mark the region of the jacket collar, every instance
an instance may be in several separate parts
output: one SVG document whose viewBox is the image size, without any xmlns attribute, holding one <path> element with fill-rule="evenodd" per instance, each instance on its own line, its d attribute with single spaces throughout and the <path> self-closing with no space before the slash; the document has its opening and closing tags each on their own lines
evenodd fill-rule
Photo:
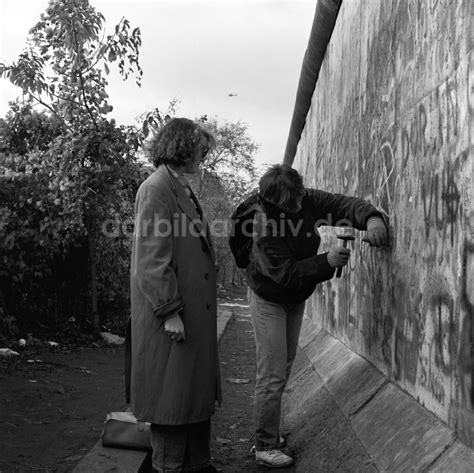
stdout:
<svg viewBox="0 0 474 473">
<path fill-rule="evenodd" d="M 196 197 L 193 202 L 187 194 L 183 186 L 166 165 L 161 165 L 156 172 L 160 172 L 169 180 L 173 192 L 176 197 L 177 203 L 179 207 L 189 220 L 190 220 L 196 231 L 205 242 L 214 260 L 215 256 L 209 231 L 209 226 L 201 206 Z"/>
</svg>

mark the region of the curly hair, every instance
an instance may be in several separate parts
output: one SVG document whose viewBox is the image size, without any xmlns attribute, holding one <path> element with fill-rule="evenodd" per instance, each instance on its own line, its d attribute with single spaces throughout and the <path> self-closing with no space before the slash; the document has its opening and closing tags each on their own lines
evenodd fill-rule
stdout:
<svg viewBox="0 0 474 473">
<path fill-rule="evenodd" d="M 150 140 L 146 150 L 156 168 L 163 163 L 177 167 L 183 166 L 193 156 L 196 146 L 205 135 L 211 147 L 214 143 L 214 137 L 206 130 L 190 119 L 184 118 L 173 118 L 162 127 L 158 131 Z"/>
</svg>

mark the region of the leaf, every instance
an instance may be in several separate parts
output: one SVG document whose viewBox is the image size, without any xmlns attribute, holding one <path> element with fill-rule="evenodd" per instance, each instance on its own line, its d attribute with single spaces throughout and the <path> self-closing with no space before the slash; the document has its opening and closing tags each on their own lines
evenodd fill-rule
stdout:
<svg viewBox="0 0 474 473">
<path fill-rule="evenodd" d="M 249 384 L 250 382 L 250 380 L 245 378 L 241 379 L 242 378 L 226 378 L 227 381 L 232 384 Z"/>
<path fill-rule="evenodd" d="M 77 462 L 83 458 L 84 456 L 84 454 L 79 454 L 75 455 L 69 456 L 63 459 L 66 461 L 71 462 Z"/>
<path fill-rule="evenodd" d="M 103 64 L 106 75 L 109 75 L 110 71 L 110 70 L 106 62 L 103 63 Z"/>
<path fill-rule="evenodd" d="M 222 445 L 227 445 L 231 444 L 231 440 L 219 437 L 216 437 L 216 442 Z"/>
</svg>

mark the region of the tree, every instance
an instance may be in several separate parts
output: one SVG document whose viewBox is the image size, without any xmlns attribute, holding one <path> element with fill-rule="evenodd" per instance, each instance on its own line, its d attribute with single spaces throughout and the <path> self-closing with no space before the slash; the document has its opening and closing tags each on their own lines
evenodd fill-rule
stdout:
<svg viewBox="0 0 474 473">
<path fill-rule="evenodd" d="M 201 167 L 201 173 L 194 181 L 194 188 L 203 207 L 214 231 L 214 238 L 216 253 L 216 261 L 220 274 L 219 279 L 224 285 L 231 273 L 231 280 L 235 279 L 237 271 L 228 243 L 228 235 L 231 228 L 230 223 L 230 216 L 235 206 L 254 188 L 257 175 L 254 156 L 259 147 L 251 138 L 246 124 L 241 122 L 225 122 L 221 123 L 216 119 L 208 119 L 206 115 L 198 119 L 215 137 L 215 145 Z"/>
<path fill-rule="evenodd" d="M 107 102 L 108 96 L 106 92 L 107 82 L 99 66 L 103 67 L 106 76 L 109 72 L 111 63 L 118 62 L 119 70 L 125 80 L 131 72 L 136 74 L 138 86 L 143 73 L 138 61 L 141 42 L 140 29 L 136 28 L 130 32 L 129 20 L 123 19 L 115 26 L 114 33 L 103 40 L 102 31 L 104 19 L 103 15 L 90 6 L 88 0 L 51 0 L 45 14 L 41 14 L 41 19 L 30 31 L 25 50 L 21 54 L 17 62 L 10 65 L 0 63 L 0 75 L 9 79 L 14 84 L 20 87 L 27 98 L 43 105 L 63 120 L 68 127 L 76 129 L 81 126 L 88 129 L 92 126 L 99 128 L 99 121 L 113 109 Z"/>
<path fill-rule="evenodd" d="M 256 171 L 254 156 L 258 150 L 258 146 L 249 135 L 247 125 L 242 122 L 225 122 L 221 124 L 216 118 L 210 119 L 205 118 L 203 125 L 215 136 L 215 145 L 207 157 L 202 167 L 203 175 L 218 176 L 232 205 L 237 205 L 248 192 L 255 183 Z M 204 201 L 206 198 L 206 179 L 202 179 L 199 191 Z"/>
<path fill-rule="evenodd" d="M 51 219 L 51 209 L 58 209 L 72 234 L 83 234 L 87 240 L 90 281 L 91 311 L 94 329 L 99 329 L 97 274 L 97 248 L 102 237 L 100 230 L 102 221 L 115 213 L 124 211 L 123 204 L 133 195 L 140 177 L 136 159 L 140 142 L 137 134 L 124 127 L 118 127 L 114 121 L 105 117 L 113 108 L 108 102 L 106 75 L 110 72 L 110 64 L 117 63 L 121 75 L 126 79 L 133 73 L 139 86 L 142 74 L 139 62 L 139 50 L 141 43 L 140 28 L 131 29 L 129 21 L 123 18 L 111 34 L 106 36 L 103 30 L 104 17 L 91 6 L 87 0 L 52 0 L 40 20 L 30 31 L 26 47 L 17 61 L 11 64 L 0 63 L 0 76 L 21 87 L 27 108 L 37 103 L 50 112 L 50 122 L 61 129 L 61 133 L 50 136 L 42 135 L 41 142 L 23 139 L 24 148 L 9 149 L 10 153 L 24 153 L 21 159 L 30 164 L 33 159 L 38 175 L 49 176 L 48 192 L 38 196 L 35 205 L 45 213 L 39 224 L 42 233 L 51 233 L 53 238 L 61 239 L 63 229 L 61 219 Z M 11 155 L 1 158 L 11 164 L 9 179 L 22 179 L 22 168 L 16 167 L 18 158 Z M 31 107 L 30 120 L 38 119 Z"/>
</svg>

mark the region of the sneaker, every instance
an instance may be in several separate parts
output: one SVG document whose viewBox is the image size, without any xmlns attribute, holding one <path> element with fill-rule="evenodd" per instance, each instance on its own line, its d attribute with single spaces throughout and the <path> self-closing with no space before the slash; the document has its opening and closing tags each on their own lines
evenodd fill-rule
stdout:
<svg viewBox="0 0 474 473">
<path fill-rule="evenodd" d="M 286 439 L 282 436 L 280 434 L 279 443 L 279 448 L 282 449 L 286 446 Z M 256 450 L 256 446 L 254 445 L 253 445 L 250 450 L 251 455 L 252 454 L 255 454 Z"/>
<path fill-rule="evenodd" d="M 276 449 L 270 449 L 272 450 L 255 451 L 255 458 L 257 463 L 271 468 L 280 468 L 288 466 L 294 463 L 294 459 L 293 458 L 285 454 L 280 450 Z"/>
</svg>

